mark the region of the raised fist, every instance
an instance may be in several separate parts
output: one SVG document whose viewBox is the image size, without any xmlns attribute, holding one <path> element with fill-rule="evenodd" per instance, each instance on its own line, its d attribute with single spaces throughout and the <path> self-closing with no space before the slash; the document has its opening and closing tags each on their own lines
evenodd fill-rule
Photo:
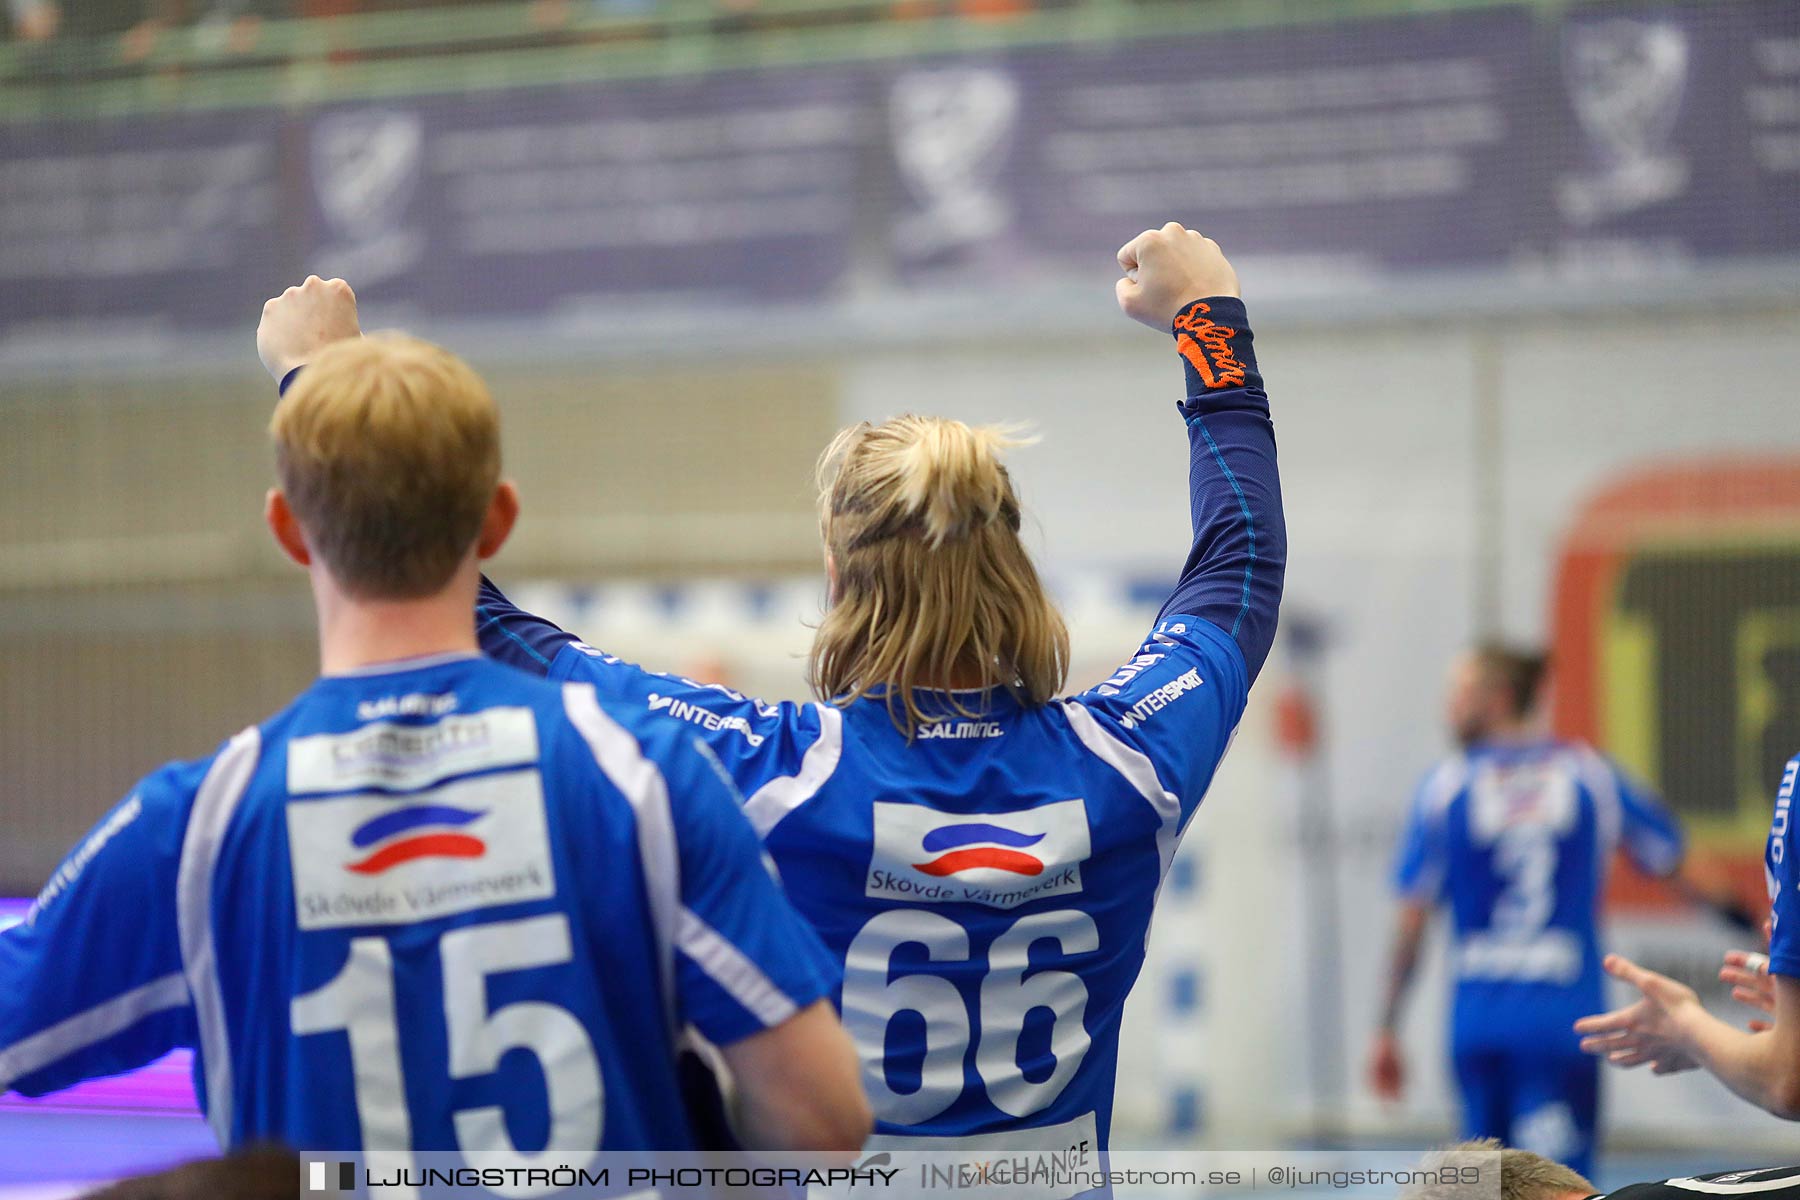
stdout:
<svg viewBox="0 0 1800 1200">
<path fill-rule="evenodd" d="M 1236 273 L 1215 242 L 1173 221 L 1158 230 L 1147 230 L 1119 249 L 1118 262 L 1125 274 L 1116 287 L 1120 307 L 1130 318 L 1167 332 L 1177 314 L 1192 301 L 1211 297 L 1240 295 Z"/>
<path fill-rule="evenodd" d="M 337 341 L 361 336 L 355 294 L 343 279 L 324 280 L 311 275 L 300 285 L 291 287 L 265 304 L 257 333 L 257 349 L 263 365 L 277 381 L 315 356 L 322 348 Z"/>
</svg>

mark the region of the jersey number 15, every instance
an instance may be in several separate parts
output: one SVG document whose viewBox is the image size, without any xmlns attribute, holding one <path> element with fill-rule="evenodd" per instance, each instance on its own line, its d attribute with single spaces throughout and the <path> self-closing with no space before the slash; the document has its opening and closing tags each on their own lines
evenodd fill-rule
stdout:
<svg viewBox="0 0 1800 1200">
<path fill-rule="evenodd" d="M 526 1050 L 539 1060 L 547 1087 L 551 1125 L 548 1146 L 558 1151 L 554 1165 L 580 1168 L 592 1162 L 575 1162 L 582 1149 L 598 1154 L 603 1126 L 603 1089 L 600 1069 L 590 1035 L 573 1013 L 552 1004 L 526 1000 L 488 1011 L 487 980 L 500 973 L 560 965 L 573 960 L 568 916 L 555 914 L 460 928 L 444 934 L 439 942 L 451 1078 L 468 1079 L 493 1073 L 510 1050 Z M 354 938 L 346 966 L 326 985 L 291 1002 L 292 1031 L 299 1036 L 345 1032 L 348 1036 L 360 1128 L 369 1167 L 389 1170 L 411 1166 L 410 1156 L 392 1151 L 413 1144 L 400 1051 L 391 945 L 384 937 Z M 512 1142 L 503 1108 L 490 1106 L 455 1112 L 453 1122 L 459 1145 L 475 1166 L 527 1169 L 546 1154 L 521 1151 Z"/>
</svg>

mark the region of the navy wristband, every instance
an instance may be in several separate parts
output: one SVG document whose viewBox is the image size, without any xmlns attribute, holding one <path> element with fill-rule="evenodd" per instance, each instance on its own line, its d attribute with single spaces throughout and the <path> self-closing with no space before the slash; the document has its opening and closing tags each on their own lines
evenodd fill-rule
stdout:
<svg viewBox="0 0 1800 1200">
<path fill-rule="evenodd" d="M 1235 297 L 1212 297 L 1191 302 L 1175 317 L 1171 329 L 1184 362 L 1188 398 L 1193 399 L 1209 393 L 1240 389 L 1263 388 L 1255 357 L 1253 339 L 1243 301 Z"/>
</svg>

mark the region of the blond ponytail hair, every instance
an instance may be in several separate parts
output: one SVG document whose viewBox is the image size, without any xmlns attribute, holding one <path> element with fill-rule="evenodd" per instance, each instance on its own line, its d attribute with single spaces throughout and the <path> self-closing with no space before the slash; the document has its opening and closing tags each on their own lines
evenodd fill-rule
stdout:
<svg viewBox="0 0 1800 1200">
<path fill-rule="evenodd" d="M 917 701 L 916 688 L 1007 688 L 1026 706 L 1042 706 L 1062 689 L 1068 665 L 1068 634 L 1020 539 L 1021 509 L 999 452 L 1026 442 L 1013 431 L 995 427 L 974 428 L 955 420 L 907 415 L 876 425 L 863 423 L 840 432 L 821 457 L 818 472 L 822 534 L 835 571 L 832 603 L 814 640 L 808 674 L 816 694 L 840 706 L 876 692 L 884 696 L 895 725 L 911 737 L 923 726 L 951 715 L 977 715 L 953 695 L 945 696 L 950 712 L 925 712 Z"/>
</svg>

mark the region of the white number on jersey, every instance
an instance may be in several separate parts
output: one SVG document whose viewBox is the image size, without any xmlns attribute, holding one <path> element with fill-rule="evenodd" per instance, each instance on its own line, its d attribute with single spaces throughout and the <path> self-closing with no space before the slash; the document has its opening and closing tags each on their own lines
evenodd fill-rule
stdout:
<svg viewBox="0 0 1800 1200">
<path fill-rule="evenodd" d="M 968 961 L 971 949 L 967 932 L 948 916 L 920 909 L 893 909 L 877 915 L 862 928 L 848 950 L 843 998 L 843 1020 L 862 1054 L 865 1087 L 878 1118 L 892 1124 L 917 1125 L 939 1115 L 955 1103 L 964 1090 L 964 1065 L 975 1022 L 951 981 L 921 972 L 890 978 L 890 959 L 899 945 L 919 943 L 933 962 Z M 1019 1119 L 1050 1106 L 1076 1073 L 1091 1043 L 1084 1024 L 1087 990 L 1080 977 L 1069 971 L 1042 969 L 1026 975 L 1031 944 L 1046 939 L 1055 941 L 1065 955 L 1087 954 L 1099 949 L 1099 932 L 1091 916 L 1073 909 L 1028 914 L 995 939 L 989 951 L 989 971 L 980 986 L 976 1067 L 992 1104 Z M 925 1049 L 919 1088 L 911 1092 L 896 1091 L 887 1080 L 884 1057 L 888 1025 L 901 1012 L 915 1012 L 925 1021 Z M 1041 1007 L 1052 1013 L 1051 1049 L 1056 1063 L 1049 1077 L 1030 1083 L 1017 1066 L 1018 1046 L 1028 1014 Z"/>
<path fill-rule="evenodd" d="M 549 1147 L 558 1152 L 553 1165 L 581 1168 L 598 1153 L 603 1127 L 603 1088 L 597 1056 L 586 1030 L 570 1012 L 551 1004 L 521 1001 L 488 1011 L 487 980 L 496 974 L 568 963 L 574 957 L 567 915 L 551 915 L 465 927 L 446 934 L 440 944 L 451 1079 L 466 1079 L 493 1073 L 508 1050 L 523 1049 L 538 1058 L 546 1081 L 551 1119 Z M 354 938 L 347 965 L 332 981 L 292 1002 L 290 1023 L 297 1037 L 342 1032 L 349 1036 L 357 1108 L 368 1168 L 382 1171 L 411 1168 L 411 1154 L 376 1149 L 408 1146 L 411 1136 L 399 1046 L 392 953 L 385 937 Z M 540 1164 L 550 1152 L 521 1152 L 513 1143 L 500 1107 L 483 1107 L 454 1114 L 458 1142 L 473 1166 L 525 1168 Z M 590 1151 L 585 1162 L 568 1157 L 570 1152 Z"/>
<path fill-rule="evenodd" d="M 1579 940 L 1569 931 L 1550 928 L 1557 907 L 1556 878 L 1565 839 L 1578 822 L 1580 811 L 1574 780 L 1566 770 L 1535 763 L 1510 767 L 1488 764 L 1473 779 L 1470 801 L 1470 835 L 1475 844 L 1490 847 L 1492 869 L 1501 886 L 1490 913 L 1487 929 L 1469 933 L 1457 950 L 1456 969 L 1462 979 L 1506 979 L 1570 985 L 1580 974 L 1583 956 Z"/>
</svg>

